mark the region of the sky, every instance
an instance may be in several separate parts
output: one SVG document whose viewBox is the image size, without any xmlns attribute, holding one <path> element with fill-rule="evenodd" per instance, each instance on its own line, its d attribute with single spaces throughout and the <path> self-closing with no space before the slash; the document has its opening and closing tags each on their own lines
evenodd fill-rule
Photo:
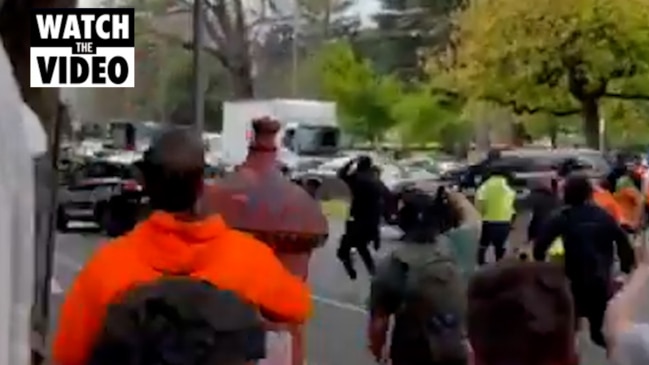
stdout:
<svg viewBox="0 0 649 365">
<path fill-rule="evenodd" d="M 373 23 L 371 19 L 372 15 L 380 10 L 380 4 L 378 0 L 355 0 L 356 4 L 350 9 L 351 12 L 360 14 L 363 24 L 369 24 Z M 93 7 L 97 6 L 102 0 L 78 0 L 79 7 Z"/>
</svg>

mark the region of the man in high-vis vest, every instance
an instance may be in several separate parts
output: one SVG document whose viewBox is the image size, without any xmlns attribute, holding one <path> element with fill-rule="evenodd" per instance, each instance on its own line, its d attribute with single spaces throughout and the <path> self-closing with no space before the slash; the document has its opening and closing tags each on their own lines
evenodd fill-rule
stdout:
<svg viewBox="0 0 649 365">
<path fill-rule="evenodd" d="M 515 214 L 515 205 L 516 194 L 515 190 L 510 186 L 506 172 L 495 169 L 491 173 L 489 178 L 478 188 L 475 198 L 475 205 L 477 209 L 481 214 L 483 220 L 477 260 L 479 265 L 483 265 L 485 262 L 486 251 L 490 246 L 494 247 L 496 260 L 502 259 L 506 251 L 506 244 Z"/>
</svg>

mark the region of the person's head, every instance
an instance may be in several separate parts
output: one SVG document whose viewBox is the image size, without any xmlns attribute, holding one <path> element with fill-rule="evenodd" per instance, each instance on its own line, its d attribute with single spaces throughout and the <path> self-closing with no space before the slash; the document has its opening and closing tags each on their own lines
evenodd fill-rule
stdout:
<svg viewBox="0 0 649 365">
<path fill-rule="evenodd" d="M 220 290 L 206 282 L 188 278 L 167 278 L 159 281 L 134 287 L 116 300 L 108 309 L 103 325 L 87 365 L 115 365 L 119 364 L 140 365 L 248 365 L 264 356 L 264 331 L 259 315 L 255 308 L 239 299 L 233 292 Z"/>
<path fill-rule="evenodd" d="M 575 328 L 573 304 L 568 282 L 561 268 L 551 263 L 535 263 L 512 261 L 488 266 L 477 273 L 471 280 L 468 291 L 468 333 L 477 365 L 503 365 L 514 364 L 537 365 L 572 365 L 575 359 Z"/>
<path fill-rule="evenodd" d="M 570 158 L 560 163 L 557 169 L 557 175 L 561 178 L 565 178 L 572 174 L 573 173 L 578 170 L 579 166 L 579 164 L 577 160 L 573 158 Z"/>
<path fill-rule="evenodd" d="M 303 182 L 303 186 L 309 195 L 315 198 L 317 195 L 318 190 L 322 185 L 322 181 L 318 179 L 314 178 L 309 178 Z"/>
<path fill-rule="evenodd" d="M 508 180 L 512 177 L 511 176 L 509 172 L 505 167 L 498 165 L 494 166 L 489 167 L 488 172 L 488 176 L 489 178 L 493 177 L 497 177 L 504 178 Z"/>
<path fill-rule="evenodd" d="M 366 172 L 371 171 L 373 164 L 372 158 L 366 155 L 363 155 L 358 157 L 357 161 L 356 170 L 359 172 Z"/>
<path fill-rule="evenodd" d="M 564 203 L 570 206 L 577 206 L 582 205 L 590 201 L 593 195 L 593 187 L 591 181 L 586 176 L 579 174 L 573 174 L 568 177 L 564 186 Z"/>
<path fill-rule="evenodd" d="M 408 187 L 401 195 L 401 200 L 403 207 L 399 212 L 409 212 L 408 217 L 404 216 L 400 219 L 406 219 L 413 220 L 406 223 L 403 227 L 406 239 L 409 241 L 417 243 L 435 243 L 439 235 L 447 231 L 456 225 L 458 221 L 458 215 L 450 201 L 449 193 L 444 186 L 438 186 L 433 194 L 416 187 Z"/>
<path fill-rule="evenodd" d="M 171 129 L 164 131 L 145 154 L 143 166 L 145 189 L 150 198 L 151 207 L 156 210 L 161 210 L 173 213 L 184 213 L 193 211 L 195 204 L 203 190 L 205 165 L 203 144 L 199 134 L 195 130 L 185 127 L 176 127 Z"/>
</svg>

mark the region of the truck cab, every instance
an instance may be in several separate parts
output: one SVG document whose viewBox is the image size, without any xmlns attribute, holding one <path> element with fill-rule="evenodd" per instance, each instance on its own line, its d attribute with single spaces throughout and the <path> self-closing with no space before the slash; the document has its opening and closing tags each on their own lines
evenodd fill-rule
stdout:
<svg viewBox="0 0 649 365">
<path fill-rule="evenodd" d="M 224 114 L 222 136 L 222 151 L 221 156 L 224 162 L 231 166 L 237 165 L 243 162 L 247 155 L 249 142 L 252 137 L 252 119 L 268 116 L 277 119 L 281 124 L 281 129 L 278 135 L 277 145 L 280 150 L 278 154 L 279 161 L 291 169 L 296 169 L 299 165 L 312 163 L 326 157 L 336 156 L 340 152 L 341 133 L 337 123 L 336 103 L 325 101 L 286 99 L 270 99 L 226 102 L 223 108 Z"/>
</svg>

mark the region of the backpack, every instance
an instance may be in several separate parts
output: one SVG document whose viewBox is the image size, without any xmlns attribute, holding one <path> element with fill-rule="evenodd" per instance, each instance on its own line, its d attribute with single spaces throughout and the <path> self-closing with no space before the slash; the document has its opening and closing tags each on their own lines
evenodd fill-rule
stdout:
<svg viewBox="0 0 649 365">
<path fill-rule="evenodd" d="M 448 245 L 449 241 L 439 238 L 435 244 L 417 244 L 407 245 L 393 252 L 392 259 L 397 261 L 404 271 L 405 277 L 402 303 L 396 314 L 395 327 L 393 334 L 393 363 L 418 364 L 464 364 L 468 359 L 465 328 L 466 304 L 466 287 L 461 270 L 455 261 Z"/>
</svg>

